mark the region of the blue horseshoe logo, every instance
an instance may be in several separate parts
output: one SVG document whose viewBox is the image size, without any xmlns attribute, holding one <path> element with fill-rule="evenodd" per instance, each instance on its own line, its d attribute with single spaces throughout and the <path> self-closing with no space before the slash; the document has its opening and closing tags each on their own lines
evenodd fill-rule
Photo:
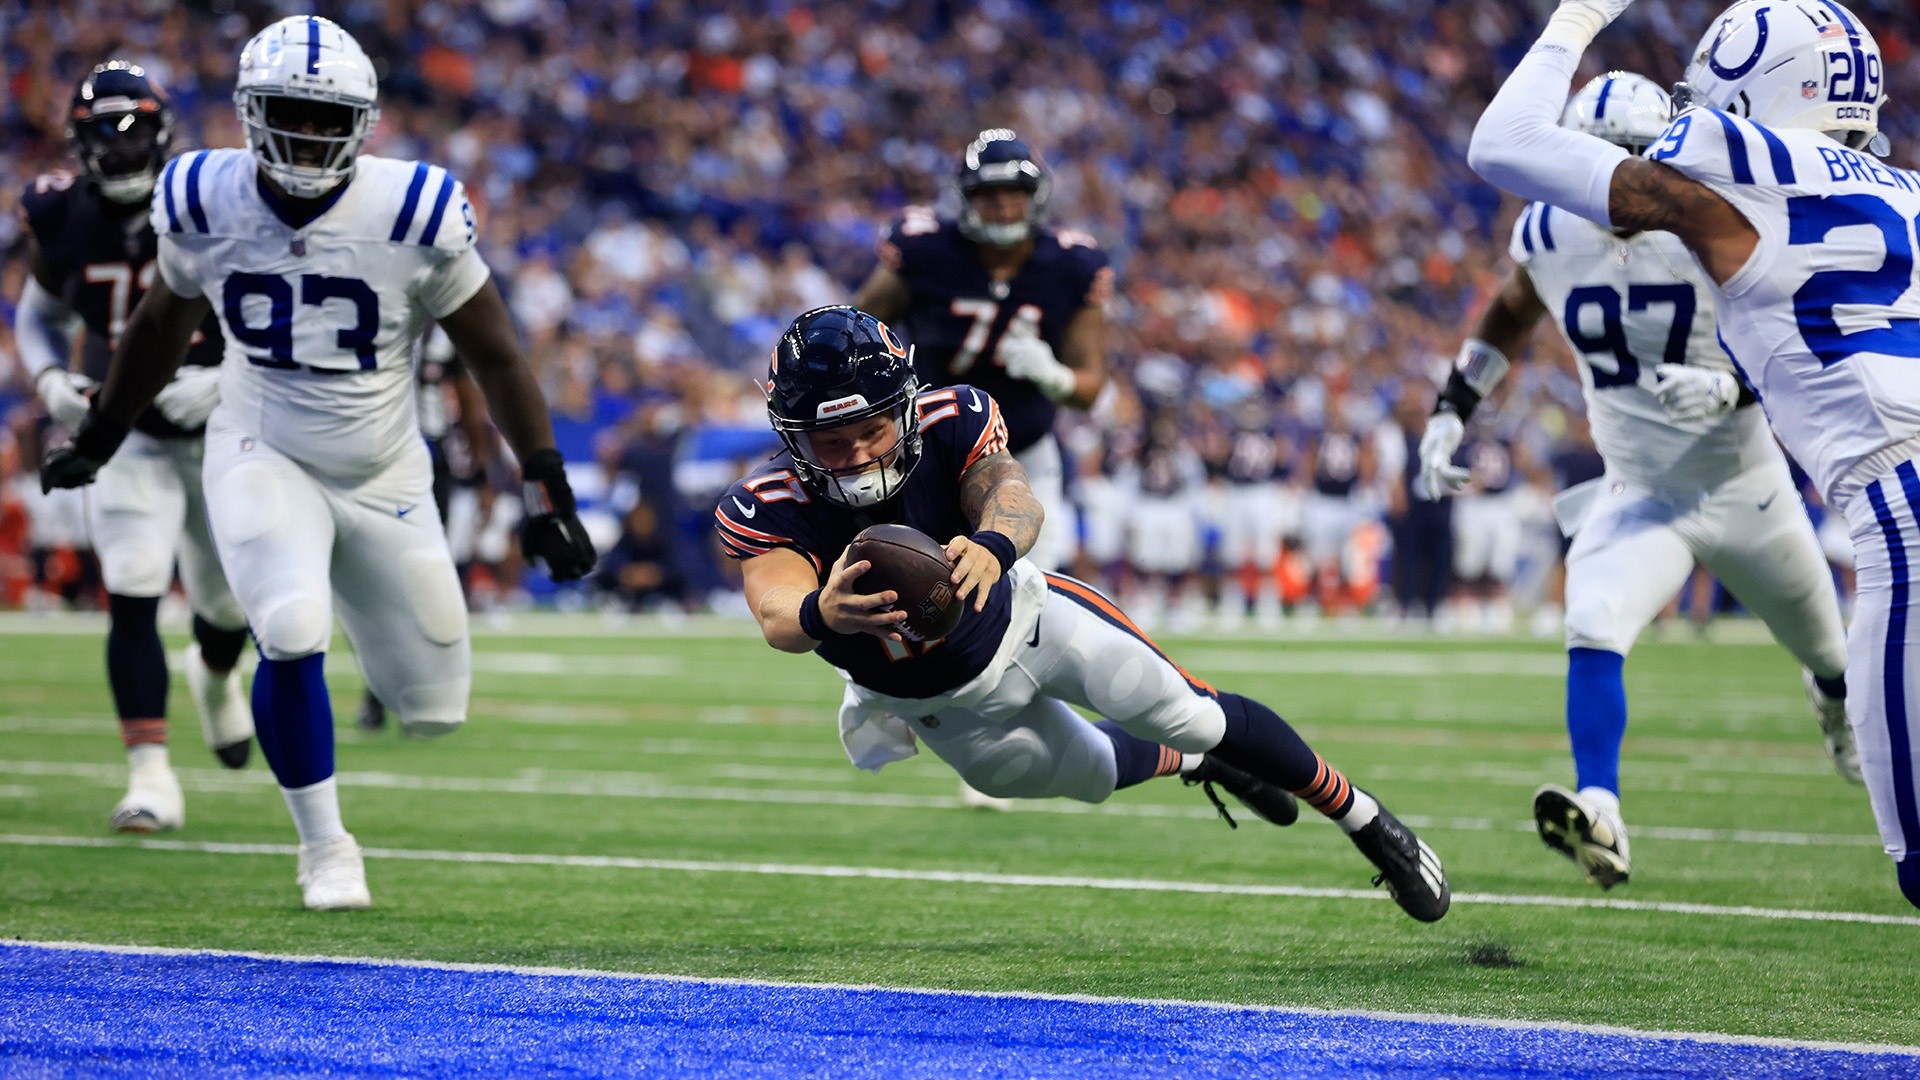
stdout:
<svg viewBox="0 0 1920 1080">
<path fill-rule="evenodd" d="M 1717 50 L 1727 34 L 1724 29 L 1709 48 L 1707 58 L 1710 70 L 1717 76 L 1726 80 L 1736 80 L 1746 75 L 1754 68 L 1765 51 L 1769 34 L 1766 15 L 1770 8 L 1762 7 L 1754 15 L 1758 31 L 1757 40 L 1751 55 L 1735 67 L 1724 67 L 1717 58 Z"/>
</svg>

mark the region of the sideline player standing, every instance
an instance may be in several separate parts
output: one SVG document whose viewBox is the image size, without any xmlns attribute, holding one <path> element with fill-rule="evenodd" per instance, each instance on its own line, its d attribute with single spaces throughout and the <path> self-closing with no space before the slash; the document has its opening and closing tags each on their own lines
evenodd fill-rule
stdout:
<svg viewBox="0 0 1920 1080">
<path fill-rule="evenodd" d="M 169 671 L 157 624 L 158 607 L 171 585 L 177 558 L 193 622 L 193 640 L 184 657 L 189 688 L 209 747 L 230 768 L 246 765 L 254 726 L 236 667 L 246 641 L 246 621 L 224 577 L 207 524 L 201 487 L 202 429 L 215 400 L 222 343 L 217 321 L 202 318 L 180 372 L 133 421 L 125 452 L 101 473 L 87 505 L 88 523 L 108 594 L 107 673 L 129 762 L 129 787 L 110 817 L 115 830 L 150 833 L 184 825 L 184 799 L 166 752 Z M 138 66 L 112 60 L 94 68 L 77 86 L 68 115 L 67 138 L 83 169 L 79 178 L 60 172 L 39 177 L 22 196 L 31 268 L 18 303 L 16 334 L 22 359 L 50 415 L 71 431 L 87 416 L 87 392 L 103 376 L 132 309 L 154 278 L 157 241 L 145 211 L 171 142 L 173 110 L 158 85 Z M 86 328 L 80 371 L 71 371 L 71 330 Z"/>
<path fill-rule="evenodd" d="M 1836 0 L 1743 0 L 1715 19 L 1690 58 L 1680 113 L 1641 158 L 1598 138 L 1553 123 L 1584 48 L 1629 0 L 1566 0 L 1492 102 L 1475 130 L 1469 160 L 1483 177 L 1505 189 L 1614 229 L 1665 230 L 1679 236 L 1715 287 L 1721 339 L 1789 452 L 1809 471 L 1827 502 L 1847 514 L 1861 572 L 1849 648 L 1848 717 L 1879 828 L 1904 896 L 1920 907 L 1920 809 L 1916 809 L 1915 709 L 1920 707 L 1907 629 L 1912 600 L 1908 548 L 1920 538 L 1914 510 L 1920 503 L 1920 292 L 1914 288 L 1914 220 L 1920 217 L 1920 176 L 1886 167 L 1858 151 L 1885 148 L 1876 123 L 1884 92 L 1879 48 L 1861 22 Z M 1692 379 L 1668 396 L 1703 408 L 1733 396 L 1726 381 Z"/>
<path fill-rule="evenodd" d="M 1339 825 L 1375 865 L 1402 909 L 1425 922 L 1444 916 L 1451 896 L 1438 858 L 1387 810 L 1319 757 L 1284 720 L 1256 701 L 1209 687 L 1174 664 L 1106 598 L 1077 579 L 1042 572 L 1022 555 L 1034 542 L 1043 512 L 1006 447 L 1008 433 L 994 399 L 966 384 L 919 394 L 909 349 L 880 321 L 849 307 L 826 307 L 799 316 L 775 348 L 768 386 L 770 418 L 788 449 L 727 490 L 715 512 L 727 554 L 741 560 L 747 600 L 770 646 L 789 652 L 816 652 L 848 681 L 840 716 L 842 739 L 855 765 L 872 770 L 915 753 L 916 735 L 968 782 L 994 797 L 1105 800 L 1117 789 L 1178 772 L 1192 782 L 1218 782 L 1268 820 L 1291 821 L 1294 791 Z M 870 564 L 847 559 L 847 545 L 866 525 L 899 522 L 947 540 L 957 596 L 971 608 L 949 637 L 928 643 L 902 637 L 893 593 L 862 595 L 852 590 Z M 1071 702 L 1108 718 L 1094 725 L 1073 712 Z"/>
<path fill-rule="evenodd" d="M 905 329 L 915 351 L 919 378 L 930 388 L 966 383 L 990 394 L 1004 406 L 1011 454 L 1023 465 L 1047 518 L 1030 559 L 1046 570 L 1069 563 L 1076 547 L 1075 516 L 1066 499 L 1062 452 L 1052 429 L 1059 405 L 1089 409 L 1107 383 L 1104 306 L 1114 287 L 1109 259 L 1090 235 L 1043 225 L 1052 181 L 1035 151 L 1008 128 L 981 131 L 963 153 L 956 179 L 964 208 L 957 220 L 940 220 L 929 207 L 909 207 L 881 247 L 881 261 L 852 305 Z"/>
<path fill-rule="evenodd" d="M 1858 783 L 1861 775 L 1845 716 L 1845 638 L 1831 576 L 1786 464 L 1750 394 L 1743 394 L 1716 331 L 1713 287 L 1678 237 L 1670 232 L 1604 228 L 1537 202 L 1516 221 L 1509 253 L 1517 265 L 1465 344 L 1423 440 L 1421 454 L 1431 490 L 1458 486 L 1451 459 L 1464 422 L 1524 348 L 1540 318 L 1550 316 L 1579 358 L 1590 426 L 1607 474 L 1560 500 L 1573 545 L 1567 560 L 1566 719 L 1575 761 L 1577 792 L 1549 783 L 1537 791 L 1534 809 L 1540 834 L 1549 845 L 1579 862 L 1591 880 L 1607 888 L 1629 877 L 1628 843 L 1620 812 L 1619 757 L 1628 714 L 1621 667 L 1636 638 L 1687 580 L 1697 559 L 1717 576 L 1803 665 L 1803 677 L 1837 771 Z M 1638 153 L 1659 138 L 1669 119 L 1669 97 L 1645 77 L 1616 71 L 1593 80 L 1567 105 L 1562 124 Z"/>
<path fill-rule="evenodd" d="M 353 37 L 325 18 L 283 18 L 255 36 L 242 51 L 234 99 L 251 149 L 202 151 L 171 162 L 152 201 L 161 269 L 117 349 L 105 384 L 72 443 L 48 456 L 42 484 L 69 487 L 88 483 L 124 440 L 130 423 L 176 367 L 193 330 L 212 307 L 228 336 L 219 403 L 208 423 L 205 477 L 212 532 L 262 654 L 251 692 L 262 750 L 279 781 L 301 838 L 298 878 L 309 909 L 354 908 L 370 904 L 359 847 L 342 825 L 334 782 L 332 717 L 322 670 L 336 605 L 373 689 L 416 734 L 444 734 L 464 722 L 471 677 L 464 601 L 432 498 L 432 470 L 414 415 L 412 347 L 426 320 L 437 319 L 480 383 L 500 428 L 519 456 L 532 510 L 522 541 L 560 580 L 584 575 L 594 552 L 580 526 L 541 395 L 516 341 L 511 321 L 475 245 L 472 213 L 459 182 L 437 166 L 358 155 L 377 117 L 374 68 Z"/>
</svg>

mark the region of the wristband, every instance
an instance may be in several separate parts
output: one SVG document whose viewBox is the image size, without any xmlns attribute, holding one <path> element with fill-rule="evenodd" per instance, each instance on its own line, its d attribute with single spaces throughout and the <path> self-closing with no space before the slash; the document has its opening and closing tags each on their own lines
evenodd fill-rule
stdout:
<svg viewBox="0 0 1920 1080">
<path fill-rule="evenodd" d="M 89 409 L 74 435 L 71 444 L 73 451 L 80 456 L 96 462 L 106 462 L 112 457 L 129 433 L 129 427 L 104 415 L 96 407 Z"/>
<path fill-rule="evenodd" d="M 1447 381 L 1439 396 L 1434 413 L 1449 412 L 1459 416 L 1463 422 L 1469 418 L 1482 399 L 1481 395 L 1473 390 L 1459 371 L 1451 372 Z"/>
<path fill-rule="evenodd" d="M 1000 532 L 989 530 L 979 530 L 969 535 L 968 539 L 976 545 L 984 548 L 994 555 L 999 564 L 1002 576 L 1006 575 L 1019 556 L 1015 545 L 1011 538 Z"/>
<path fill-rule="evenodd" d="M 798 617 L 801 630 L 811 639 L 824 642 L 835 635 L 827 625 L 820 608 L 820 591 L 817 589 L 805 595 L 800 605 Z"/>
</svg>

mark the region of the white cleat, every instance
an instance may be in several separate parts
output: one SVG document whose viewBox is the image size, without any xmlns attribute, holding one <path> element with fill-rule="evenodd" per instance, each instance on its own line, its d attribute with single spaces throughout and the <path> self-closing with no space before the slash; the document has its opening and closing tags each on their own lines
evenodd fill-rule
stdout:
<svg viewBox="0 0 1920 1080">
<path fill-rule="evenodd" d="M 1803 684 L 1815 711 L 1823 737 L 1826 752 L 1837 773 L 1846 780 L 1857 785 L 1865 785 L 1857 749 L 1847 718 L 1844 698 L 1831 698 L 1821 691 L 1812 672 L 1803 668 Z"/>
<path fill-rule="evenodd" d="M 226 767 L 237 769 L 245 767 L 249 756 L 255 728 L 248 698 L 242 687 L 237 666 L 224 676 L 217 676 L 206 666 L 198 643 L 188 646 L 185 656 L 186 675 L 190 694 L 200 718 L 203 735 L 209 748 Z"/>
<path fill-rule="evenodd" d="M 1011 811 L 1014 806 L 1014 800 L 987 795 L 973 788 L 962 779 L 959 785 L 958 797 L 961 806 L 968 809 L 989 810 L 1003 812 Z"/>
<path fill-rule="evenodd" d="M 180 829 L 184 824 L 184 799 L 178 780 L 168 764 L 162 763 L 134 767 L 131 771 L 128 792 L 113 810 L 111 826 L 120 832 L 149 833 Z"/>
<path fill-rule="evenodd" d="M 1628 881 L 1630 870 L 1629 844 L 1624 824 L 1616 810 L 1602 810 L 1561 785 L 1545 784 L 1537 790 L 1534 801 L 1534 815 L 1539 836 L 1548 846 L 1573 860 L 1585 871 L 1587 880 L 1606 890 Z"/>
<path fill-rule="evenodd" d="M 344 834 L 327 840 L 300 844 L 297 880 L 303 891 L 304 906 L 311 910 L 340 910 L 369 908 L 371 901 L 366 881 L 361 849 L 351 834 Z"/>
</svg>

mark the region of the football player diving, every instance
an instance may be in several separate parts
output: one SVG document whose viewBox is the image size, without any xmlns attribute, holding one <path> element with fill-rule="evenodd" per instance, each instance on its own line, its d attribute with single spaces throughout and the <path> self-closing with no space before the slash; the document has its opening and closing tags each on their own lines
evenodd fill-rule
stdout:
<svg viewBox="0 0 1920 1080">
<path fill-rule="evenodd" d="M 741 562 L 747 600 L 769 644 L 785 652 L 816 652 L 847 680 L 839 720 L 842 742 L 855 766 L 873 770 L 916 753 L 922 740 L 970 784 L 994 797 L 1105 800 L 1116 790 L 1169 774 L 1222 786 L 1261 817 L 1285 825 L 1298 813 L 1291 791 L 1338 824 L 1380 872 L 1376 878 L 1411 917 L 1431 922 L 1446 914 L 1451 895 L 1438 856 L 1380 804 L 1316 754 L 1282 718 L 1257 701 L 1212 687 L 1177 666 L 1106 597 L 1077 579 L 1044 572 L 1027 558 L 1044 514 L 1008 444 L 1007 427 L 995 399 L 969 384 L 920 392 L 910 351 L 883 322 L 850 306 L 811 310 L 793 321 L 774 351 L 767 389 L 770 420 L 788 448 L 727 490 L 715 513 L 727 554 Z M 856 587 L 871 564 L 848 557 L 847 545 L 863 528 L 882 522 L 904 524 L 945 542 L 956 596 L 970 608 L 952 633 L 934 642 L 903 635 L 896 593 L 861 594 Z M 1090 724 L 1069 706 L 1086 707 L 1104 719 Z"/>
<path fill-rule="evenodd" d="M 167 752 L 168 666 L 156 615 L 178 568 L 192 614 L 193 642 L 185 653 L 187 684 L 209 746 L 227 767 L 245 766 L 254 724 L 236 668 L 247 638 L 246 621 L 222 571 L 208 527 L 201 478 L 205 422 L 215 402 L 223 343 L 218 320 L 208 315 L 186 328 L 191 340 L 178 373 L 159 390 L 153 406 L 131 414 L 123 451 L 100 474 L 87 506 L 88 525 L 108 595 L 107 675 L 129 763 L 129 788 L 112 812 L 111 825 L 120 831 L 151 832 L 180 828 L 185 822 L 184 799 Z M 161 88 L 140 67 L 116 60 L 94 67 L 76 88 L 68 114 L 66 135 L 82 169 L 79 176 L 56 172 L 37 178 L 22 196 L 30 270 L 18 301 L 15 329 L 20 356 L 50 417 L 71 432 L 82 426 L 93 386 L 106 376 L 109 360 L 134 308 L 155 278 L 157 239 L 145 211 L 171 144 L 173 111 Z M 84 326 L 84 343 L 76 357 L 70 337 Z"/>
</svg>

